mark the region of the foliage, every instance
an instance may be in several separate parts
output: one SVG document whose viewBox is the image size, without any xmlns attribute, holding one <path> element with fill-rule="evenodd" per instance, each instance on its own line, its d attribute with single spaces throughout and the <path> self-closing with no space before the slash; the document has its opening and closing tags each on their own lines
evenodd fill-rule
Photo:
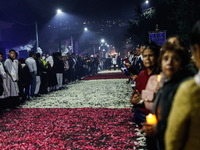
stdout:
<svg viewBox="0 0 200 150">
<path fill-rule="evenodd" d="M 159 29 L 168 31 L 167 32 L 167 37 L 174 35 L 178 35 L 179 36 L 188 43 L 189 39 L 189 34 L 193 25 L 194 25 L 196 21 L 200 19 L 200 1 L 198 0 L 152 0 L 153 5 L 155 9 L 155 14 L 154 14 L 150 17 L 146 17 L 143 15 L 141 15 L 141 10 L 140 12 L 137 8 L 136 12 L 136 16 L 134 20 L 135 21 L 130 22 L 130 27 L 128 31 L 127 37 L 130 38 L 131 37 L 133 42 L 141 43 L 148 39 L 148 31 L 151 31 L 155 29 L 156 24 L 160 25 L 159 26 Z"/>
<path fill-rule="evenodd" d="M 144 41 L 148 41 L 148 32 L 156 29 L 155 28 L 156 23 L 154 10 L 151 10 L 146 13 L 143 13 L 140 6 L 139 5 L 136 9 L 136 15 L 134 20 L 130 20 L 129 22 L 130 26 L 126 35 L 129 39 L 130 38 L 134 45 L 143 43 Z"/>
</svg>

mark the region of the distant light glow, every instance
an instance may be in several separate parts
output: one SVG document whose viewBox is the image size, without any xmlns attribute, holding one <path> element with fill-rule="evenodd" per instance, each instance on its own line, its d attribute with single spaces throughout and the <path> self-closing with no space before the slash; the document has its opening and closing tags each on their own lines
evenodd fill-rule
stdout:
<svg viewBox="0 0 200 150">
<path fill-rule="evenodd" d="M 84 31 L 88 31 L 88 28 L 86 27 L 85 26 Z"/>
<path fill-rule="evenodd" d="M 149 2 L 149 0 L 146 0 L 145 3 L 148 4 Z"/>
<path fill-rule="evenodd" d="M 101 39 L 101 42 L 104 43 L 106 41 L 103 39 Z"/>
<path fill-rule="evenodd" d="M 36 42 L 35 40 L 32 40 L 27 43 L 27 44 L 14 47 L 13 49 L 18 50 L 16 51 L 20 51 L 27 50 L 28 52 L 31 51 L 34 46 L 35 46 Z"/>
<path fill-rule="evenodd" d="M 57 14 L 61 14 L 62 12 L 62 10 L 61 9 L 57 9 Z"/>
</svg>

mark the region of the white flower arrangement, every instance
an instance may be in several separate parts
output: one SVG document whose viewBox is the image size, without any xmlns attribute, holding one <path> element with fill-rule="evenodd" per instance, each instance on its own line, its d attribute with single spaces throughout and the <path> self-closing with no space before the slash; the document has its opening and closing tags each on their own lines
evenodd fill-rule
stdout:
<svg viewBox="0 0 200 150">
<path fill-rule="evenodd" d="M 99 108 L 130 108 L 130 99 L 132 92 L 131 86 L 129 84 L 125 84 L 127 79 L 111 79 L 109 80 L 84 80 L 69 84 L 65 89 L 50 93 L 31 101 L 29 101 L 21 107 L 26 108 L 82 108 L 86 107 Z"/>
</svg>

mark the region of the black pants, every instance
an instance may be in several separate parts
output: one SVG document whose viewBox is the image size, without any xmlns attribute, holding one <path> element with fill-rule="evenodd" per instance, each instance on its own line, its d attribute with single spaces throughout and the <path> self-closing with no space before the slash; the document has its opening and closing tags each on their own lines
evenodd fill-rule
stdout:
<svg viewBox="0 0 200 150">
<path fill-rule="evenodd" d="M 114 63 L 114 70 L 116 70 L 116 65 Z"/>
<path fill-rule="evenodd" d="M 23 86 L 25 85 L 21 82 L 18 82 L 19 92 L 19 97 L 24 98 L 23 88 L 25 88 Z"/>
<path fill-rule="evenodd" d="M 41 78 L 41 84 L 39 92 L 40 94 L 44 94 L 48 93 L 47 90 L 48 85 L 47 80 L 47 73 L 42 73 Z"/>
<path fill-rule="evenodd" d="M 146 138 L 147 150 L 158 150 L 157 145 L 156 137 L 154 137 L 146 136 Z"/>
<path fill-rule="evenodd" d="M 1 112 L 6 109 L 6 104 L 8 101 L 8 99 L 6 98 L 2 99 L 0 99 L 0 112 Z"/>
<path fill-rule="evenodd" d="M 5 104 L 6 109 L 11 108 L 16 108 L 14 107 L 19 106 L 20 102 L 19 104 L 19 97 L 17 96 L 13 97 L 8 97 L 6 105 Z"/>
<path fill-rule="evenodd" d="M 25 98 L 25 99 L 29 99 L 30 95 L 29 97 L 29 93 L 30 85 L 29 87 L 30 83 L 31 82 L 25 82 L 24 89 L 25 87 L 25 96 L 24 94 Z"/>
<path fill-rule="evenodd" d="M 31 96 L 34 96 L 34 94 L 36 86 L 36 76 L 33 71 L 32 73 L 31 71 L 31 74 L 32 78 L 30 82 L 31 88 Z"/>
<path fill-rule="evenodd" d="M 75 81 L 76 79 L 75 73 L 75 69 L 72 68 L 71 71 L 71 81 Z"/>
</svg>

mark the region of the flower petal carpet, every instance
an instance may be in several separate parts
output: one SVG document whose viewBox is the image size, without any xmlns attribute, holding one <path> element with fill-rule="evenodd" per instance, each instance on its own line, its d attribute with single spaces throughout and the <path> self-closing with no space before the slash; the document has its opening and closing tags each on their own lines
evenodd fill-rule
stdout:
<svg viewBox="0 0 200 150">
<path fill-rule="evenodd" d="M 126 84 L 127 79 L 111 79 L 108 77 L 107 79 L 95 80 L 83 80 L 69 84 L 64 89 L 47 94 L 30 101 L 28 101 L 17 109 L 4 112 L 4 114 L 0 116 L 0 149 L 3 150 L 49 150 L 53 149 L 57 150 L 77 150 L 81 149 L 86 150 L 111 150 L 134 149 L 143 150 L 146 148 L 144 135 L 139 132 L 139 130 L 132 120 L 133 112 L 129 101 L 130 99 L 132 89 L 130 85 Z"/>
</svg>

